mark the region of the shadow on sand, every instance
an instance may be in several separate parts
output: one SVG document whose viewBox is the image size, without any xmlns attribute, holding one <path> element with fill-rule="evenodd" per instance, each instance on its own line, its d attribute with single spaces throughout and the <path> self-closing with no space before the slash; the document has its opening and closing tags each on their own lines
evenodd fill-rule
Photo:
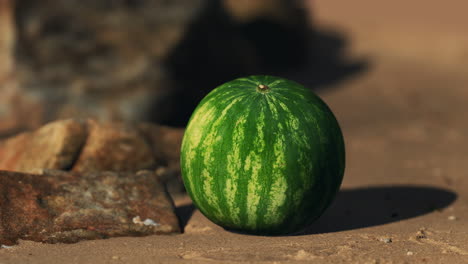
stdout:
<svg viewBox="0 0 468 264">
<path fill-rule="evenodd" d="M 186 227 L 196 208 L 195 207 L 193 204 L 184 204 L 186 205 L 177 206 L 175 210 L 177 216 L 178 216 L 181 229 L 182 232 L 184 232 Z"/>
<path fill-rule="evenodd" d="M 326 212 L 305 231 L 296 235 L 302 235 L 323 233 L 336 232 L 381 225 L 421 216 L 446 207 L 456 200 L 457 195 L 450 190 L 433 187 L 404 185 L 402 186 L 380 186 L 352 189 L 345 189 L 340 191 L 332 205 L 326 211 Z"/>
<path fill-rule="evenodd" d="M 293 236 L 335 232 L 350 230 L 381 225 L 421 216 L 447 207 L 457 199 L 457 194 L 449 190 L 433 187 L 404 185 L 402 186 L 380 186 L 341 190 L 333 203 L 320 218 L 304 231 L 293 235 Z M 182 229 L 186 226 L 192 215 L 195 209 L 193 204 L 177 207 L 176 212 L 179 217 L 181 223 Z"/>
</svg>

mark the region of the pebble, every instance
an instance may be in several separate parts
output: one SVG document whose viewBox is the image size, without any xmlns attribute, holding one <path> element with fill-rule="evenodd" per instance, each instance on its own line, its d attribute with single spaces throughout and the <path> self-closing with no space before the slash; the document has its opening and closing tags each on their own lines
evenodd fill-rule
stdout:
<svg viewBox="0 0 468 264">
<path fill-rule="evenodd" d="M 457 217 L 453 215 L 452 215 L 448 217 L 448 220 L 452 221 L 457 220 Z"/>
<path fill-rule="evenodd" d="M 392 243 L 392 239 L 390 238 L 382 238 L 379 240 L 385 243 Z"/>
<path fill-rule="evenodd" d="M 415 254 L 411 251 L 408 251 L 407 254 L 409 256 L 411 256 Z"/>
<path fill-rule="evenodd" d="M 427 238 L 426 233 L 424 229 L 420 229 L 417 233 L 415 238 L 418 239 L 423 239 Z"/>
</svg>

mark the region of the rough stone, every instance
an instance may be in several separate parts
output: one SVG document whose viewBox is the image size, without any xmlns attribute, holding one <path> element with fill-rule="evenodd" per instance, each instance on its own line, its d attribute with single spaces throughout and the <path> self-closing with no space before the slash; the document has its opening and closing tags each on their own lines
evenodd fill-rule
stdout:
<svg viewBox="0 0 468 264">
<path fill-rule="evenodd" d="M 14 55 L 13 57 L 15 38 L 15 28 L 13 18 L 14 2 L 11 0 L 1 0 L 0 3 L 0 61 L 0 83 L 9 78 L 13 71 Z"/>
<path fill-rule="evenodd" d="M 137 126 L 149 142 L 157 160 L 163 165 L 156 170 L 156 174 L 165 182 L 170 193 L 174 196 L 185 192 L 180 169 L 180 149 L 185 129 L 158 125 L 146 123 L 142 123 Z"/>
<path fill-rule="evenodd" d="M 56 0 L 33 1 L 25 0 L 0 0 L 0 91 L 0 137 L 10 136 L 15 133 L 37 128 L 50 120 L 69 118 L 91 118 L 101 121 L 114 121 L 153 122 L 171 125 L 184 126 L 199 99 L 216 86 L 233 78 L 255 72 L 270 72 L 265 68 L 274 65 L 290 69 L 292 54 L 301 49 L 296 45 L 303 40 L 294 37 L 304 23 L 297 23 L 305 16 L 293 11 L 295 1 L 275 0 L 247 1 L 215 0 L 171 0 L 106 1 Z M 286 39 L 296 46 L 286 53 L 278 52 L 289 48 L 280 43 L 279 39 Z M 254 23 L 255 18 L 273 19 L 273 23 Z M 277 44 L 265 49 L 264 41 L 269 42 L 272 37 Z M 258 32 L 270 32 L 258 39 Z M 1 75 L 8 76 L 9 81 L 3 81 Z M 267 30 L 261 28 L 266 24 Z"/>
<path fill-rule="evenodd" d="M 17 74 L 15 67 L 16 63 L 15 52 L 17 29 L 15 23 L 15 17 L 14 15 L 15 5 L 15 0 L 0 0 L 0 93 L 0 138 L 7 136 L 33 128 L 36 128 L 45 122 L 44 117 L 44 105 L 36 100 L 36 96 L 25 93 L 18 85 L 18 79 L 22 79 Z"/>
<path fill-rule="evenodd" d="M 96 239 L 120 236 L 138 236 L 158 234 L 167 234 L 181 232 L 175 212 L 173 202 L 154 173 L 149 171 L 141 171 L 137 173 L 115 173 L 111 172 L 89 173 L 84 174 L 46 170 L 41 174 L 28 174 L 12 172 L 0 171 L 0 192 L 3 196 L 0 200 L 0 244 L 12 245 L 19 239 L 51 243 L 65 242 L 70 243 L 88 239 Z"/>
<path fill-rule="evenodd" d="M 26 132 L 4 141 L 0 143 L 0 170 L 6 170 L 33 173 L 40 169 L 54 169 L 63 170 L 71 168 L 71 167 L 78 156 L 82 147 L 85 142 L 87 134 L 86 122 L 76 120 L 63 120 L 50 123 L 33 132 Z"/>
<path fill-rule="evenodd" d="M 180 166 L 180 149 L 185 129 L 181 128 L 177 128 L 153 124 L 146 123 L 142 123 L 137 126 L 141 132 L 149 142 L 153 150 L 157 160 L 161 161 L 167 166 L 171 168 L 175 168 Z"/>
<path fill-rule="evenodd" d="M 0 141 L 0 170 L 34 173 L 43 169 L 72 170 L 78 172 L 117 171 L 129 171 L 133 172 L 143 169 L 155 170 L 156 174 L 168 187 L 171 194 L 178 194 L 183 193 L 184 189 L 180 173 L 180 148 L 184 129 L 145 123 L 135 124 L 118 122 L 108 123 L 99 123 L 93 120 L 86 120 L 71 119 L 52 122 L 32 132 L 26 132 Z"/>
<path fill-rule="evenodd" d="M 79 172 L 112 171 L 135 171 L 143 169 L 155 169 L 158 165 L 156 161 L 154 153 L 146 139 L 134 125 L 126 123 L 100 123 L 90 120 L 88 123 L 88 129 L 89 133 L 84 146 L 78 158 L 74 164 L 72 170 Z"/>
</svg>

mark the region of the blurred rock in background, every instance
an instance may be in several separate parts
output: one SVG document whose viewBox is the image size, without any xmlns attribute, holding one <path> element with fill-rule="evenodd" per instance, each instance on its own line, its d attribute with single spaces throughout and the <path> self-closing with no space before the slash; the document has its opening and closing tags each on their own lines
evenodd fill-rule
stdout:
<svg viewBox="0 0 468 264">
<path fill-rule="evenodd" d="M 13 60 L 14 62 L 13 50 L 15 35 L 13 16 L 13 2 L 9 0 L 0 0 L 0 82 L 5 82 L 7 78 L 11 75 L 13 68 Z"/>
<path fill-rule="evenodd" d="M 237 77 L 253 74 L 273 74 L 282 75 L 290 72 L 294 78 L 301 78 L 296 75 L 309 76 L 309 72 L 300 70 L 311 56 L 322 52 L 309 52 L 309 48 L 321 45 L 309 45 L 311 34 L 314 43 L 321 42 L 310 26 L 309 12 L 302 6 L 302 1 L 274 0 L 121 0 L 114 1 L 50 0 L 39 1 L 17 0 L 0 0 L 0 137 L 36 128 L 45 123 L 53 120 L 73 117 L 112 121 L 147 121 L 176 126 L 184 126 L 194 108 L 202 97 L 218 85 Z M 338 41 L 329 52 L 315 61 L 327 61 L 328 65 L 341 67 L 341 53 L 344 43 Z M 328 76 L 320 73 L 322 67 L 315 63 L 314 69 L 319 72 L 316 76 Z M 340 78 L 334 75 L 326 78 Z"/>
</svg>

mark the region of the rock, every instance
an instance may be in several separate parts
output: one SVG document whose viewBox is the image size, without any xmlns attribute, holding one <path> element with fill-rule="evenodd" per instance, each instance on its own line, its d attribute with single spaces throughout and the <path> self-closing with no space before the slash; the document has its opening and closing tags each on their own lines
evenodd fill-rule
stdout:
<svg viewBox="0 0 468 264">
<path fill-rule="evenodd" d="M 216 0 L 170 0 L 107 1 L 53 0 L 36 1 L 22 0 L 0 0 L 0 62 L 0 137 L 36 128 L 51 120 L 70 118 L 91 118 L 101 121 L 123 121 L 164 123 L 170 125 L 184 126 L 199 99 L 218 85 L 240 75 L 270 71 L 262 68 L 274 65 L 290 69 L 290 60 L 299 49 L 296 43 L 302 43 L 302 38 L 296 38 L 296 31 L 289 34 L 290 29 L 306 23 L 296 23 L 305 15 L 290 11 L 297 6 L 293 1 L 277 0 L 246 1 Z M 297 48 L 285 52 L 287 45 L 279 45 L 281 39 L 287 40 Z M 255 18 L 272 18 L 273 23 L 254 24 Z M 277 45 L 263 45 L 272 38 Z M 8 76 L 9 82 L 3 81 L 2 76 Z M 265 35 L 258 32 L 271 32 Z M 217 74 L 205 74 L 213 71 Z"/>
<path fill-rule="evenodd" d="M 18 75 L 17 69 L 15 68 L 16 62 L 15 52 L 17 42 L 17 28 L 15 24 L 15 0 L 1 0 L 0 4 L 0 89 L 1 93 L 0 98 L 0 138 L 12 135 L 19 132 L 38 127 L 45 122 L 44 116 L 44 107 L 43 102 L 38 101 L 36 96 L 32 94 L 26 94 L 18 85 L 18 79 L 22 79 Z"/>
<path fill-rule="evenodd" d="M 181 143 L 184 131 L 183 129 L 144 123 L 137 124 L 117 122 L 111 123 L 99 123 L 93 120 L 84 120 L 70 119 L 50 123 L 32 132 L 28 132 L 0 141 L 0 170 L 5 170 L 29 173 L 34 173 L 43 169 L 72 170 L 76 172 L 119 171 L 135 172 L 144 169 L 154 170 L 159 178 L 167 185 L 170 192 L 174 194 L 184 193 L 184 189 L 181 177 L 179 160 Z"/>
<path fill-rule="evenodd" d="M 39 169 L 55 169 L 62 170 L 69 169 L 78 156 L 87 136 L 86 122 L 75 120 L 63 120 L 50 123 L 33 132 L 23 133 L 0 143 L 0 170 L 6 170 L 30 173 L 35 172 Z"/>
<path fill-rule="evenodd" d="M 185 192 L 180 169 L 180 150 L 185 129 L 158 125 L 146 123 L 142 123 L 137 126 L 149 142 L 157 160 L 162 162 L 163 166 L 157 169 L 156 173 L 166 184 L 169 192 L 173 195 L 177 195 Z"/>
<path fill-rule="evenodd" d="M 378 239 L 382 242 L 387 243 L 392 243 L 392 238 L 386 237 L 385 237 Z"/>
<path fill-rule="evenodd" d="M 105 172 L 80 174 L 60 171 L 52 171 L 46 170 L 40 175 L 0 171 L 0 192 L 3 196 L 0 200 L 0 244 L 12 245 L 19 239 L 51 243 L 71 243 L 88 239 L 96 239 L 120 236 L 137 236 L 159 234 L 167 234 L 180 232 L 178 220 L 174 212 L 174 205 L 163 186 L 153 172 L 143 171 L 136 173 L 123 173 Z"/>
<path fill-rule="evenodd" d="M 85 144 L 78 158 L 73 166 L 72 170 L 79 172 L 112 171 L 137 171 L 143 169 L 155 169 L 157 165 L 154 153 L 149 143 L 135 125 L 122 123 L 99 123 L 91 120 L 88 121 L 89 133 Z"/>
<path fill-rule="evenodd" d="M 12 73 L 13 69 L 14 58 L 13 54 L 14 50 L 15 36 L 14 15 L 13 17 L 14 4 L 13 0 L 2 0 L 0 3 L 0 25 L 2 25 L 0 28 L 0 83 L 9 78 Z"/>
<path fill-rule="evenodd" d="M 35 129 L 46 123 L 46 117 L 45 113 L 48 106 L 44 104 L 44 102 L 40 100 L 36 94 L 25 93 L 23 89 L 18 86 L 17 80 L 10 76 L 5 80 L 0 82 L 0 89 L 1 93 L 0 100 L 0 139 L 22 132 Z"/>
<path fill-rule="evenodd" d="M 137 171 L 143 169 L 155 169 L 162 166 L 168 169 L 178 171 L 179 165 L 180 146 L 184 130 L 182 129 L 143 123 L 137 124 L 118 122 L 107 122 L 99 123 L 94 120 L 87 120 L 69 119 L 52 122 L 32 132 L 26 132 L 10 138 L 0 141 L 0 170 L 6 170 L 31 173 L 41 169 L 73 170 L 79 172 L 102 171 Z"/>
<path fill-rule="evenodd" d="M 150 144 L 153 150 L 157 160 L 162 161 L 167 167 L 172 168 L 176 168 L 180 166 L 180 150 L 185 129 L 159 125 L 147 123 L 142 123 L 137 126 L 141 132 L 146 138 Z"/>
</svg>

